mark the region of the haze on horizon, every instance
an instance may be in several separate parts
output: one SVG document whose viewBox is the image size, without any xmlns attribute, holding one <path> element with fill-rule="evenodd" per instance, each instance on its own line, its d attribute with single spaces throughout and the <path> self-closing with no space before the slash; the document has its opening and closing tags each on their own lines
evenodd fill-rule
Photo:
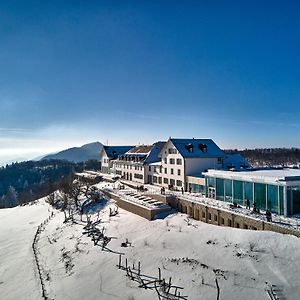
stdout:
<svg viewBox="0 0 300 300">
<path fill-rule="evenodd" d="M 292 1 L 252 2 L 244 3 L 237 1 L 133 1 L 1 1 L 0 6 L 0 62 L 1 66 L 0 83 L 0 163 L 12 159 L 29 159 L 37 156 L 94 141 L 112 144 L 127 144 L 148 143 L 173 137 L 212 138 L 221 148 L 288 147 L 300 147 L 299 131 L 300 87 L 300 20 L 299 16 L 300 2 Z"/>
</svg>

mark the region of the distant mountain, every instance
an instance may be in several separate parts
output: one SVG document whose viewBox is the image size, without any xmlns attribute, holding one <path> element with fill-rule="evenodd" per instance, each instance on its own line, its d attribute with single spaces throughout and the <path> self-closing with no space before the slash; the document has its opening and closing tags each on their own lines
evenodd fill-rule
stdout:
<svg viewBox="0 0 300 300">
<path fill-rule="evenodd" d="M 102 149 L 103 145 L 99 142 L 94 142 L 92 143 L 86 144 L 80 147 L 75 147 L 64 150 L 54 154 L 49 154 L 40 159 L 43 160 L 47 160 L 54 159 L 65 160 L 75 162 L 80 162 L 90 160 L 99 160 L 100 158 L 100 152 Z"/>
</svg>

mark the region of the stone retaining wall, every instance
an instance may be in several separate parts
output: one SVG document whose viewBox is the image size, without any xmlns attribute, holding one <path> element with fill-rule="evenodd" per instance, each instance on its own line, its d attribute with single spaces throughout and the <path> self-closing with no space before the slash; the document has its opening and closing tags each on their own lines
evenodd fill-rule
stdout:
<svg viewBox="0 0 300 300">
<path fill-rule="evenodd" d="M 300 232 L 289 228 L 277 225 L 277 224 L 256 219 L 223 210 L 213 207 L 207 206 L 204 204 L 199 203 L 195 203 L 179 197 L 177 200 L 177 210 L 188 215 L 196 220 L 202 221 L 214 225 L 231 227 L 243 229 L 258 230 L 265 230 L 272 231 L 284 234 L 290 234 L 295 236 L 300 237 Z"/>
<path fill-rule="evenodd" d="M 149 220 L 154 220 L 157 214 L 165 212 L 170 211 L 170 208 L 160 208 L 154 209 L 156 208 L 151 209 L 143 206 L 123 200 L 123 199 L 115 194 L 111 193 L 107 191 L 102 191 L 106 196 L 116 201 L 118 206 L 121 208 L 138 215 L 145 218 Z"/>
</svg>

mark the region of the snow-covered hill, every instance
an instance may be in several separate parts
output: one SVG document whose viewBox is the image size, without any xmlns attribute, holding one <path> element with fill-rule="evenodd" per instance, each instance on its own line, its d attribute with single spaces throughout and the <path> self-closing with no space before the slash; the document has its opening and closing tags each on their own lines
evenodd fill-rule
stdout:
<svg viewBox="0 0 300 300">
<path fill-rule="evenodd" d="M 50 154 L 42 158 L 43 160 L 48 159 L 48 160 L 53 159 L 58 159 L 71 161 L 76 162 L 80 162 L 89 160 L 93 159 L 94 160 L 99 160 L 100 152 L 102 149 L 103 145 L 99 142 L 94 142 L 92 143 L 86 144 L 80 147 L 75 147 L 64 150 L 59 152 L 55 154 Z"/>
<path fill-rule="evenodd" d="M 164 219 L 149 221 L 119 208 L 119 215 L 109 218 L 109 208 L 114 206 L 110 201 L 100 212 L 101 222 L 97 225 L 99 229 L 105 226 L 105 235 L 113 237 L 107 247 L 110 251 L 102 251 L 100 246 L 94 246 L 91 238 L 83 234 L 85 223 L 77 220 L 77 224 L 63 223 L 63 213 L 57 212 L 45 227 L 37 243 L 38 254 L 45 282 L 45 286 L 49 299 L 63 300 L 90 299 L 135 299 L 148 300 L 158 299 L 155 290 L 138 288 L 138 283 L 128 279 L 125 271 L 117 269 L 119 253 L 123 253 L 123 265 L 127 257 L 129 265 L 141 263 L 141 274 L 157 277 L 159 266 L 165 278 L 172 277 L 172 282 L 184 288 L 181 295 L 188 295 L 187 299 L 216 299 L 217 292 L 215 281 L 217 276 L 220 287 L 220 299 L 270 299 L 265 289 L 270 284 L 275 285 L 280 299 L 299 300 L 300 284 L 298 277 L 300 269 L 300 241 L 297 237 L 268 232 L 253 231 L 214 226 L 194 220 L 186 221 L 186 215 L 179 213 L 173 214 Z M 35 205 L 0 210 L 0 299 L 41 299 L 40 284 L 31 246 L 37 226 L 50 215 L 52 209 L 41 199 Z M 128 247 L 121 247 L 121 243 L 127 240 L 133 244 Z M 98 217 L 95 212 L 92 218 Z"/>
</svg>

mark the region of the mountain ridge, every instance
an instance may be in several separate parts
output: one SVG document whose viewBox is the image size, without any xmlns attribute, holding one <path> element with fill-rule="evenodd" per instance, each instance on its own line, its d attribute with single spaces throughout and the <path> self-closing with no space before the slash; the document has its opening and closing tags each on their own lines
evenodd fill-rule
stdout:
<svg viewBox="0 0 300 300">
<path fill-rule="evenodd" d="M 49 154 L 41 158 L 40 160 L 46 160 L 57 159 L 70 161 L 75 162 L 81 162 L 89 160 L 99 160 L 100 151 L 102 150 L 103 146 L 103 144 L 98 141 L 97 142 L 93 142 L 85 144 L 79 147 L 72 147 L 58 152 L 53 154 Z"/>
</svg>

